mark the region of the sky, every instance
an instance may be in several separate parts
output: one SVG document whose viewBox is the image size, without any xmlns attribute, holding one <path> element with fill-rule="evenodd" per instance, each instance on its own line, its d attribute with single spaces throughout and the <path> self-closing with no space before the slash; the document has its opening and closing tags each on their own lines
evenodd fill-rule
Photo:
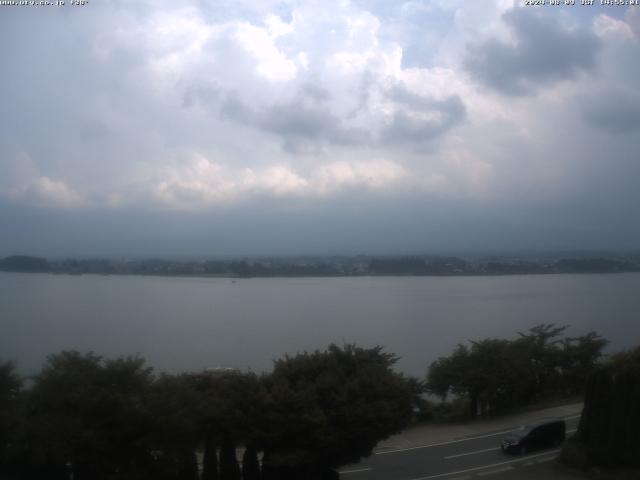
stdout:
<svg viewBox="0 0 640 480">
<path fill-rule="evenodd" d="M 0 255 L 29 254 L 48 256 L 194 256 L 382 254 L 580 250 L 637 250 L 640 242 L 640 6 L 529 6 L 511 0 L 363 0 L 283 1 L 270 0 L 90 1 L 84 6 L 0 6 L 0 109 Z"/>
</svg>

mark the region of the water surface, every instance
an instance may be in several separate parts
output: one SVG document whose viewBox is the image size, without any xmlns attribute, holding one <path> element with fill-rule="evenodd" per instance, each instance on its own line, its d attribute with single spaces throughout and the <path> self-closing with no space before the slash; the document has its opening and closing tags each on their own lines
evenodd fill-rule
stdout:
<svg viewBox="0 0 640 480">
<path fill-rule="evenodd" d="M 398 370 L 423 377 L 430 361 L 449 353 L 457 343 L 489 337 L 511 338 L 532 326 L 544 322 L 570 325 L 569 335 L 580 335 L 594 329 L 611 341 L 610 351 L 640 344 L 640 273 L 584 275 L 542 275 L 463 277 L 259 278 L 251 279 L 25 274 L 0 273 L 0 358 L 17 360 L 22 374 L 36 372 L 47 355 L 65 349 L 91 350 L 107 356 L 141 354 L 156 368 L 173 372 L 219 366 L 270 370 L 273 360 L 287 353 L 326 347 L 330 343 L 354 342 L 362 346 L 381 345 L 400 356 Z"/>
</svg>

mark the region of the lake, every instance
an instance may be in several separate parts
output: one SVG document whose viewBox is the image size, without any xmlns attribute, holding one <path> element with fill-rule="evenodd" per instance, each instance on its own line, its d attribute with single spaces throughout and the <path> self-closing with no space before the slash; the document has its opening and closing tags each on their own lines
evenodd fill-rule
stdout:
<svg viewBox="0 0 640 480">
<path fill-rule="evenodd" d="M 568 335 L 577 336 L 594 329 L 610 341 L 609 352 L 640 344 L 640 273 L 577 275 L 545 275 L 456 277 L 258 278 L 254 279 L 24 274 L 0 273 L 0 358 L 16 360 L 22 374 L 36 373 L 47 355 L 65 349 L 91 350 L 108 357 L 133 354 L 142 354 L 155 369 L 173 372 L 221 366 L 261 371 L 270 369 L 274 358 L 304 350 L 323 349 L 330 343 L 352 343 L 366 347 L 380 345 L 401 357 L 396 369 L 422 377 L 431 361 L 450 352 L 458 342 L 489 337 L 510 338 L 541 322 L 569 325 Z"/>
</svg>

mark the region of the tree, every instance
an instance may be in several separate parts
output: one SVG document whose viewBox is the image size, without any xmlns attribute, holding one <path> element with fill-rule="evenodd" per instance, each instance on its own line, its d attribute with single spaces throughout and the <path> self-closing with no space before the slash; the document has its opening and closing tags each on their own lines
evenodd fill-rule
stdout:
<svg viewBox="0 0 640 480">
<path fill-rule="evenodd" d="M 539 399 L 543 396 L 580 392 L 586 376 L 595 368 L 606 342 L 593 331 L 582 337 L 559 339 L 567 327 L 557 327 L 553 324 L 541 324 L 530 329 L 528 333 L 519 333 L 519 338 L 514 340 L 488 339 L 470 342 L 470 347 L 459 344 L 450 356 L 440 358 L 430 365 L 426 382 L 428 391 L 441 397 L 444 401 L 450 393 L 469 400 L 470 417 L 480 413 L 503 410 L 511 406 L 528 403 Z"/>
<path fill-rule="evenodd" d="M 215 443 L 213 439 L 213 435 L 210 431 L 205 434 L 203 461 L 202 480 L 219 480 L 218 469 L 218 462 Z"/>
<path fill-rule="evenodd" d="M 606 364 L 600 367 L 588 377 L 583 413 L 575 438 L 565 451 L 577 448 L 583 451 L 588 464 L 602 466 L 640 468 L 640 393 L 640 346 L 632 350 L 616 355 Z M 565 454 L 565 458 L 571 457 Z"/>
<path fill-rule="evenodd" d="M 471 349 L 461 344 L 456 348 L 450 357 L 442 357 L 432 364 L 429 369 L 427 383 L 429 391 L 440 396 L 444 399 L 450 393 L 469 399 L 469 415 L 474 418 L 479 412 L 497 410 L 511 403 L 517 398 L 522 387 L 521 378 L 522 364 L 512 343 L 506 340 L 487 339 L 480 341 L 471 341 Z"/>
<path fill-rule="evenodd" d="M 427 271 L 425 262 L 423 259 L 412 257 L 402 257 L 398 258 L 392 258 L 388 259 L 378 258 L 371 259 L 369 263 L 369 270 L 372 274 L 379 275 L 424 275 Z"/>
<path fill-rule="evenodd" d="M 0 270 L 12 272 L 46 272 L 50 270 L 50 266 L 46 259 L 37 257 L 27 256 L 11 256 L 0 260 Z"/>
<path fill-rule="evenodd" d="M 446 400 L 449 394 L 454 393 L 463 394 L 467 393 L 464 383 L 466 372 L 470 363 L 469 356 L 469 349 L 464 345 L 459 344 L 449 357 L 440 357 L 429 366 L 426 383 L 427 389 L 430 393 L 441 397 L 442 401 Z"/>
<path fill-rule="evenodd" d="M 594 330 L 585 335 L 573 338 L 564 339 L 562 343 L 562 351 L 563 353 L 561 362 L 562 376 L 562 380 L 568 394 L 583 393 L 588 376 L 597 366 L 603 355 L 602 351 L 608 343 L 608 341 L 599 336 Z"/>
<path fill-rule="evenodd" d="M 258 421 L 264 414 L 264 397 L 263 388 L 257 376 L 250 372 L 245 373 L 233 370 L 231 371 L 210 371 L 188 375 L 189 380 L 198 398 L 197 414 L 199 435 L 204 445 L 203 480 L 209 480 L 228 477 L 235 478 L 239 471 L 237 460 L 232 460 L 231 450 L 235 459 L 235 444 L 256 445 L 256 440 L 261 434 L 261 426 Z M 216 457 L 217 446 L 221 446 L 219 464 Z"/>
<path fill-rule="evenodd" d="M 18 418 L 19 406 L 19 397 L 22 385 L 22 380 L 15 371 L 15 364 L 12 362 L 2 362 L 0 365 L 0 476 L 7 469 L 12 460 L 15 453 L 16 431 L 20 424 L 20 419 Z"/>
<path fill-rule="evenodd" d="M 187 374 L 175 375 L 163 374 L 157 378 L 151 387 L 151 392 L 146 404 L 149 413 L 153 419 L 148 433 L 149 443 L 149 448 L 153 453 L 152 470 L 157 478 L 163 479 L 192 478 L 197 470 L 197 464 L 196 459 L 193 455 L 201 440 L 200 420 L 201 416 L 201 397 L 194 385 L 192 376 Z M 204 477 L 205 480 L 210 480 L 218 477 Z M 211 458 L 206 459 L 210 467 Z"/>
<path fill-rule="evenodd" d="M 383 352 L 381 347 L 362 349 L 350 344 L 340 348 L 332 344 L 327 351 L 299 354 L 293 357 L 287 356 L 275 362 L 273 373 L 264 378 L 268 393 L 264 433 L 261 443 L 265 451 L 264 463 L 266 470 L 263 478 L 268 478 L 268 472 L 280 471 L 279 478 L 320 478 L 330 470 L 368 456 L 377 442 L 402 429 L 410 420 L 412 393 L 405 379 L 390 369 L 397 359 L 391 354 Z"/>
<path fill-rule="evenodd" d="M 235 445 L 230 435 L 228 434 L 223 437 L 220 452 L 220 480 L 241 480 L 241 475 L 240 470 L 236 456 L 236 450 Z"/>
<path fill-rule="evenodd" d="M 432 417 L 431 405 L 427 400 L 423 398 L 423 394 L 427 391 L 427 386 L 423 381 L 416 377 L 410 376 L 406 378 L 407 383 L 412 395 L 412 406 L 414 413 L 414 418 L 418 421 L 423 421 L 430 420 Z"/>
<path fill-rule="evenodd" d="M 119 478 L 128 478 L 149 462 L 149 451 L 146 442 L 151 420 L 145 405 L 152 378 L 151 369 L 144 365 L 144 360 L 132 357 L 106 361 L 92 353 L 81 354 L 72 350 L 48 357 L 46 365 L 37 377 L 28 398 L 29 420 L 28 450 L 31 454 L 30 465 L 57 473 L 71 469 L 76 480 L 109 478 L 118 472 Z"/>
<path fill-rule="evenodd" d="M 243 455 L 242 464 L 242 476 L 243 480 L 260 480 L 260 467 L 257 455 L 257 450 L 255 446 L 251 444 L 247 446 Z"/>
<path fill-rule="evenodd" d="M 529 383 L 526 394 L 531 400 L 538 398 L 546 389 L 560 389 L 562 385 L 560 381 L 561 372 L 559 368 L 562 363 L 563 350 L 559 347 L 563 341 L 559 338 L 566 330 L 568 326 L 558 326 L 552 323 L 536 325 L 527 334 L 519 332 L 520 340 L 516 341 L 519 351 L 527 358 Z"/>
</svg>

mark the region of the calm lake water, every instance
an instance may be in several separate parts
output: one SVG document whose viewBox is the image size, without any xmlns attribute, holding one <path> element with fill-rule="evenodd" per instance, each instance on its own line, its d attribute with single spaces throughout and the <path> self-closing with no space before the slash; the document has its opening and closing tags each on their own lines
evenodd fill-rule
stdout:
<svg viewBox="0 0 640 480">
<path fill-rule="evenodd" d="M 541 322 L 570 325 L 569 335 L 580 335 L 594 329 L 611 341 L 610 352 L 640 344 L 640 274 L 495 276 L 491 277 L 394 277 L 243 279 L 175 278 L 127 276 L 79 276 L 0 273 L 0 358 L 17 360 L 21 373 L 36 373 L 47 355 L 65 349 L 92 350 L 107 357 L 140 353 L 156 369 L 174 372 L 220 366 L 269 370 L 273 360 L 287 353 L 326 347 L 330 343 L 354 342 L 361 346 L 381 345 L 400 356 L 397 369 L 422 377 L 431 361 L 450 352 L 458 342 L 489 337 L 509 338 Z"/>
</svg>

